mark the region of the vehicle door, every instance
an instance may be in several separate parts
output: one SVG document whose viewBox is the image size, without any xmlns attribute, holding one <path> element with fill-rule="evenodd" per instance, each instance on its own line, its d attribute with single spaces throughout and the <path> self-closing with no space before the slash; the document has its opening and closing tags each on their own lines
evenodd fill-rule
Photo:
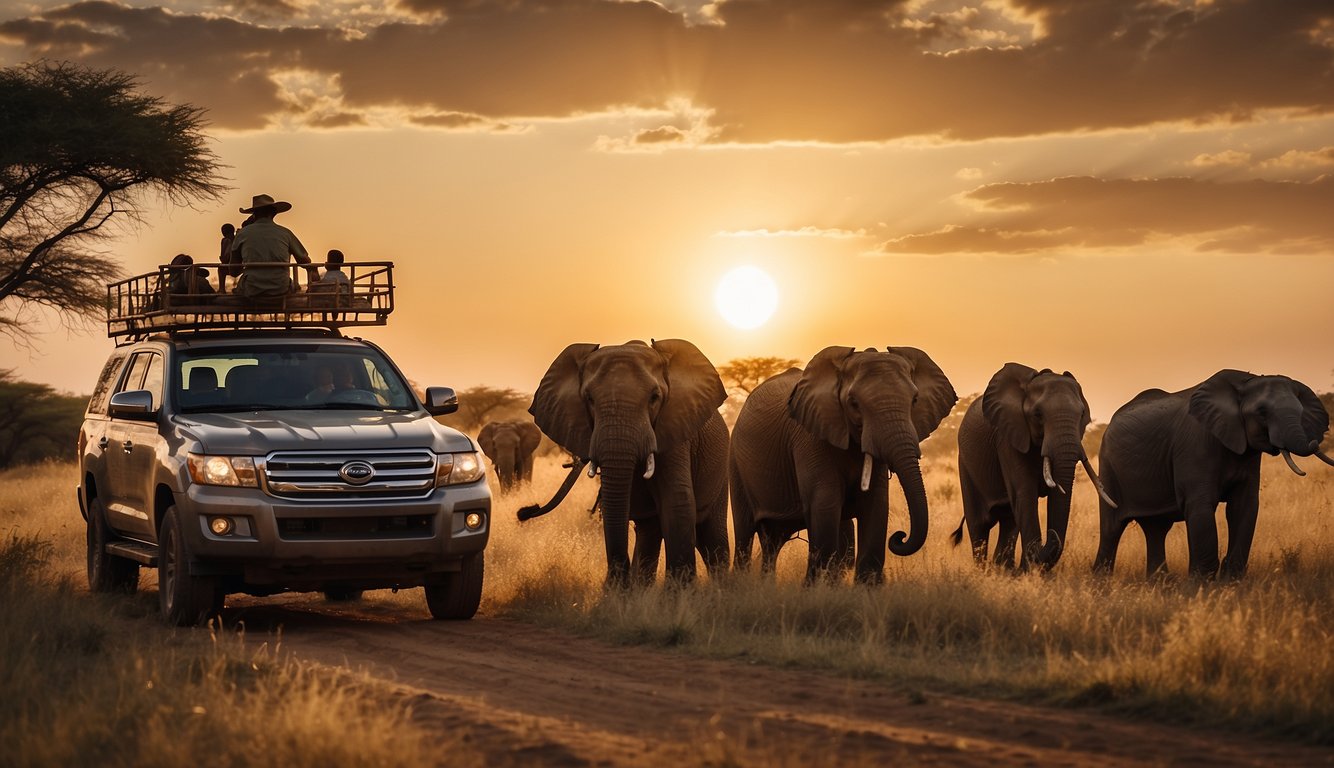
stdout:
<svg viewBox="0 0 1334 768">
<path fill-rule="evenodd" d="M 110 443 L 107 431 L 109 423 L 108 402 L 118 382 L 127 356 L 125 351 L 117 350 L 108 359 L 97 381 L 83 420 L 77 442 L 78 454 L 81 464 L 81 485 L 86 501 L 89 493 L 101 493 L 104 503 L 108 497 L 109 489 L 106 463 L 107 449 Z M 90 488 L 86 478 L 91 475 L 92 479 Z"/>
<path fill-rule="evenodd" d="M 153 350 L 143 350 L 133 354 L 117 392 L 148 390 L 153 396 L 153 412 L 145 418 L 129 418 L 112 415 L 107 428 L 107 464 L 111 495 L 107 508 L 114 528 L 151 538 L 154 534 L 152 508 L 155 483 L 155 464 L 160 441 L 159 422 L 163 412 L 163 379 L 164 363 L 162 354 Z"/>
</svg>

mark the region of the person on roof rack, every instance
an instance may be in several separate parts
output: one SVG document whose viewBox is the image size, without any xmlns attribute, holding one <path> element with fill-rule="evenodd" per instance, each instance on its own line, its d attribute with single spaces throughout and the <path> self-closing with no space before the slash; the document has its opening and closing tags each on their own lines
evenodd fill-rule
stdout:
<svg viewBox="0 0 1334 768">
<path fill-rule="evenodd" d="M 268 194 L 253 195 L 251 207 L 239 209 L 241 213 L 252 214 L 255 221 L 236 233 L 231 246 L 231 265 L 241 264 L 241 274 L 235 292 L 249 303 L 281 303 L 286 296 L 294 291 L 287 266 L 290 257 L 305 265 L 312 280 L 319 279 L 318 270 L 313 266 L 307 251 L 293 232 L 273 220 L 276 215 L 291 209 L 291 204 L 284 201 L 276 201 Z"/>
</svg>

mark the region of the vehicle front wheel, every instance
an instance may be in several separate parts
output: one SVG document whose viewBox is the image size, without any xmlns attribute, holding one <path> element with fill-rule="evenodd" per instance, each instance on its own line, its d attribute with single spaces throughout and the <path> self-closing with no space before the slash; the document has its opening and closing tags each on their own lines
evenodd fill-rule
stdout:
<svg viewBox="0 0 1334 768">
<path fill-rule="evenodd" d="M 86 537 L 87 549 L 87 574 L 90 591 L 97 593 L 117 593 L 132 594 L 137 590 L 139 575 L 139 565 L 133 561 L 111 555 L 107 551 L 107 545 L 114 539 L 106 517 L 104 508 L 99 499 L 94 497 L 89 499 L 87 507 L 88 517 Z"/>
<path fill-rule="evenodd" d="M 425 585 L 425 593 L 430 614 L 436 619 L 455 620 L 466 620 L 474 616 L 480 604 L 483 583 L 484 565 L 484 552 L 479 552 L 463 559 L 461 571 L 447 573 L 441 583 Z"/>
<path fill-rule="evenodd" d="M 215 578 L 190 575 L 189 569 L 190 555 L 188 541 L 183 532 L 181 516 L 176 507 L 167 508 L 159 535 L 158 574 L 159 584 L 159 602 L 164 621 L 173 626 L 191 626 L 203 623 L 217 614 L 222 607 L 223 597 Z"/>
</svg>

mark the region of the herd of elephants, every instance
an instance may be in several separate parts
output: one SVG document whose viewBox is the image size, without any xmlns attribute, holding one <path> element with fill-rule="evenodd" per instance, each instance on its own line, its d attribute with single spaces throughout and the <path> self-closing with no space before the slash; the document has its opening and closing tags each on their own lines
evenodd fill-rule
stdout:
<svg viewBox="0 0 1334 768">
<path fill-rule="evenodd" d="M 531 477 L 532 457 L 543 432 L 574 457 L 564 483 L 548 504 L 519 509 L 521 521 L 547 513 L 561 503 L 582 470 L 601 475 L 600 497 L 609 584 L 652 583 L 665 544 L 667 575 L 687 581 L 695 576 L 696 549 L 712 575 L 729 569 L 728 502 L 730 495 L 735 567 L 747 568 L 758 536 L 762 569 L 772 572 L 782 545 L 804 529 L 810 542 L 806 582 L 843 573 L 851 566 L 859 583 L 882 582 L 886 552 L 912 556 L 926 541 L 929 515 L 919 444 L 939 426 L 958 398 L 941 368 L 921 349 L 827 347 L 804 366 L 769 378 L 751 392 L 729 432 L 718 410 L 727 394 L 716 368 L 693 343 L 675 339 L 607 346 L 572 343 L 553 361 L 534 394 L 530 411 L 535 422 L 492 422 L 477 437 L 500 477 L 502 492 Z M 1053 568 L 1063 552 L 1077 465 L 1083 465 L 1100 497 L 1100 537 L 1094 570 L 1111 571 L 1120 538 L 1132 520 L 1145 535 L 1149 576 L 1165 569 L 1165 537 L 1174 523 L 1185 521 L 1192 576 L 1237 578 L 1245 572 L 1258 514 L 1261 454 L 1282 455 L 1295 473 L 1304 474 L 1291 456 L 1313 456 L 1334 465 L 1319 447 L 1329 427 L 1329 416 L 1313 389 L 1289 377 L 1223 370 L 1178 393 L 1147 389 L 1115 412 L 1103 435 L 1096 474 L 1081 443 L 1090 421 L 1090 409 L 1074 376 L 1008 362 L 967 409 L 958 431 L 958 474 L 965 516 L 952 540 L 960 542 L 965 524 L 976 561 L 986 563 L 991 529 L 1000 527 L 993 562 L 1009 568 Z M 896 474 L 908 503 L 909 529 L 889 534 L 889 481 Z M 1220 565 L 1215 511 L 1226 504 L 1227 552 Z M 1046 498 L 1046 540 L 1037 509 Z M 636 523 L 633 553 L 629 546 L 629 522 Z"/>
</svg>

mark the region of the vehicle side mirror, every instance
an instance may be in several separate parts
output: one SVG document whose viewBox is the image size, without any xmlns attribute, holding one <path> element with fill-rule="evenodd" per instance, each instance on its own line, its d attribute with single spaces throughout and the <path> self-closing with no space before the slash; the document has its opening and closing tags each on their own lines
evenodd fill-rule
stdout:
<svg viewBox="0 0 1334 768">
<path fill-rule="evenodd" d="M 427 387 L 425 394 L 425 407 L 428 413 L 435 416 L 451 414 L 458 410 L 459 404 L 456 392 L 451 387 Z"/>
<path fill-rule="evenodd" d="M 142 420 L 153 418 L 154 412 L 153 393 L 147 390 L 133 390 L 116 393 L 110 398 L 109 410 L 111 417 Z"/>
</svg>

